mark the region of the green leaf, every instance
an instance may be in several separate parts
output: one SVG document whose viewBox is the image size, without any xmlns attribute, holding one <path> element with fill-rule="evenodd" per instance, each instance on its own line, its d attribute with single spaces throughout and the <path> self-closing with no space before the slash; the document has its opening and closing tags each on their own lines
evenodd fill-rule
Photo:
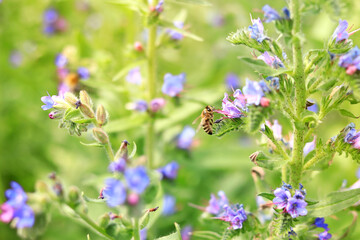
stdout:
<svg viewBox="0 0 360 240">
<path fill-rule="evenodd" d="M 342 191 L 330 193 L 326 198 L 322 200 L 318 203 L 307 207 L 309 217 L 325 217 L 336 213 L 351 206 L 360 200 L 360 189 L 354 189 L 350 190 Z"/>
<path fill-rule="evenodd" d="M 148 211 L 147 210 L 143 217 L 141 217 L 140 222 L 140 229 L 142 229 L 146 227 L 149 222 L 150 218 L 150 212 Z"/>
<path fill-rule="evenodd" d="M 352 118 L 356 118 L 356 119 L 360 118 L 360 116 L 358 116 L 358 117 L 354 115 L 354 114 L 347 110 L 343 109 L 339 109 L 340 114 L 344 116 Z"/>
<path fill-rule="evenodd" d="M 177 223 L 173 223 L 175 224 L 176 232 L 173 233 L 169 235 L 163 237 L 157 238 L 155 239 L 157 240 L 181 240 L 181 238 L 182 240 L 180 227 Z"/>
<path fill-rule="evenodd" d="M 70 108 L 65 112 L 64 117 L 65 120 L 69 120 L 75 117 L 80 116 L 80 112 L 79 109 L 76 109 Z"/>
<path fill-rule="evenodd" d="M 285 73 L 289 73 L 290 71 L 290 70 L 283 68 L 275 69 L 269 66 L 263 61 L 259 59 L 250 58 L 244 57 L 237 57 L 244 62 L 252 68 L 257 72 L 261 74 L 264 74 L 268 76 L 277 76 Z"/>
<path fill-rule="evenodd" d="M 184 4 L 200 5 L 203 6 L 212 6 L 212 4 L 205 0 L 169 0 L 172 2 Z"/>
<path fill-rule="evenodd" d="M 133 149 L 131 153 L 128 158 L 130 158 L 130 159 L 134 157 L 136 153 L 137 149 L 137 146 L 135 142 L 133 140 Z"/>
<path fill-rule="evenodd" d="M 80 141 L 80 145 L 81 144 L 85 146 L 96 147 L 104 147 L 104 145 L 102 144 L 96 143 L 98 142 L 90 143 L 85 143 Z"/>
<path fill-rule="evenodd" d="M 272 201 L 275 197 L 276 196 L 272 193 L 261 193 L 256 196 L 260 196 Z"/>
<path fill-rule="evenodd" d="M 104 203 L 107 201 L 104 199 L 95 199 L 87 197 L 84 193 L 83 191 L 81 194 L 83 198 L 86 202 L 102 203 Z"/>
<path fill-rule="evenodd" d="M 126 75 L 127 75 L 130 70 L 136 67 L 143 65 L 146 61 L 144 60 L 139 60 L 141 61 L 136 61 L 131 63 L 127 65 L 123 68 L 114 76 L 112 80 L 115 81 L 117 81 Z"/>
<path fill-rule="evenodd" d="M 314 205 L 318 203 L 319 203 L 319 201 L 310 199 L 305 199 L 305 202 L 309 203 L 308 204 L 308 206 Z"/>
<path fill-rule="evenodd" d="M 214 136 L 220 137 L 232 131 L 237 131 L 243 127 L 243 120 L 240 118 L 234 118 L 230 119 L 225 119 L 218 123 L 215 123 L 214 126 Z"/>
<path fill-rule="evenodd" d="M 95 120 L 92 118 L 88 118 L 86 119 L 72 119 L 71 121 L 78 124 L 91 123 Z"/>
</svg>

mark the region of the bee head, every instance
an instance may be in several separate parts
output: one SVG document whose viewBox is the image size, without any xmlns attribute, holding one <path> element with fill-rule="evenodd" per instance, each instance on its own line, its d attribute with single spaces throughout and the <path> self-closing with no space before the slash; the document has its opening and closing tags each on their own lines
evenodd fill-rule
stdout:
<svg viewBox="0 0 360 240">
<path fill-rule="evenodd" d="M 207 112 L 210 112 L 214 109 L 209 105 L 205 107 L 205 108 Z"/>
</svg>

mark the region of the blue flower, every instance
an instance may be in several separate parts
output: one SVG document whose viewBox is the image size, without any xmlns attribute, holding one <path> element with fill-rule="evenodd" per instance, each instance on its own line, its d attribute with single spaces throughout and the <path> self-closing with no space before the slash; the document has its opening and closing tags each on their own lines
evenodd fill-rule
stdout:
<svg viewBox="0 0 360 240">
<path fill-rule="evenodd" d="M 347 133 L 344 138 L 344 141 L 347 143 L 353 144 L 355 140 L 359 137 L 360 137 L 360 132 L 357 132 L 355 128 L 350 128 L 347 132 Z"/>
<path fill-rule="evenodd" d="M 178 95 L 182 90 L 183 92 L 183 86 L 185 82 L 185 73 L 184 73 L 177 75 L 173 75 L 169 73 L 166 73 L 164 77 L 164 83 L 162 87 L 162 91 L 163 93 L 172 97 L 174 97 Z"/>
<path fill-rule="evenodd" d="M 323 232 L 318 235 L 319 239 L 320 240 L 327 240 L 332 238 L 332 235 L 326 231 Z"/>
<path fill-rule="evenodd" d="M 303 199 L 299 199 L 294 197 L 289 199 L 285 209 L 290 214 L 292 218 L 295 218 L 299 216 L 304 216 L 307 214 L 307 210 L 306 208 L 307 204 Z"/>
<path fill-rule="evenodd" d="M 191 233 L 193 230 L 193 228 L 189 225 L 187 225 L 181 229 L 181 239 L 184 240 L 190 240 Z"/>
<path fill-rule="evenodd" d="M 289 20 L 290 18 L 290 12 L 288 8 L 284 7 L 282 10 L 285 16 L 285 19 Z"/>
<path fill-rule="evenodd" d="M 259 85 L 264 93 L 267 93 L 271 91 L 270 89 L 265 82 L 265 81 L 262 80 L 258 82 Z"/>
<path fill-rule="evenodd" d="M 186 150 L 189 150 L 192 144 L 194 136 L 195 136 L 195 131 L 192 127 L 188 126 L 185 126 L 183 130 L 179 135 L 177 138 L 177 140 L 176 144 L 178 148 Z"/>
<path fill-rule="evenodd" d="M 263 60 L 266 64 L 276 69 L 279 68 L 283 68 L 285 67 L 281 60 L 276 56 L 274 57 L 269 55 L 269 54 L 266 50 L 262 55 L 258 56 L 258 60 L 259 59 Z"/>
<path fill-rule="evenodd" d="M 5 193 L 6 198 L 8 199 L 7 204 L 13 206 L 13 207 L 17 207 L 21 206 L 25 204 L 27 200 L 27 196 L 26 194 L 20 185 L 16 182 L 13 181 L 10 183 L 11 189 L 6 190 Z"/>
<path fill-rule="evenodd" d="M 261 22 L 260 18 L 256 19 L 251 19 L 253 25 L 249 26 L 248 29 L 250 32 L 250 36 L 252 39 L 256 39 L 259 43 L 268 38 L 264 35 L 264 28 L 262 23 Z"/>
<path fill-rule="evenodd" d="M 43 15 L 43 19 L 44 23 L 48 24 L 52 24 L 53 23 L 57 20 L 59 16 L 58 12 L 54 9 L 52 8 L 50 8 L 46 10 Z"/>
<path fill-rule="evenodd" d="M 178 173 L 179 165 L 177 162 L 174 161 L 170 163 L 159 169 L 164 178 L 169 179 L 174 179 L 176 178 Z"/>
<path fill-rule="evenodd" d="M 230 225 L 229 229 L 235 229 L 233 230 L 240 229 L 243 227 L 243 223 L 247 218 L 246 212 L 244 211 L 242 203 L 241 205 L 238 205 L 238 204 L 231 207 L 227 206 L 224 207 L 225 212 L 223 216 L 219 219 L 221 219 L 230 223 L 231 227 Z M 234 209 L 231 208 L 233 207 Z"/>
<path fill-rule="evenodd" d="M 349 34 L 346 30 L 348 27 L 348 22 L 345 20 L 339 20 L 339 24 L 337 28 L 335 30 L 332 36 L 333 39 L 336 38 L 336 42 L 341 42 L 339 41 L 347 40 L 349 36 Z"/>
<path fill-rule="evenodd" d="M 22 208 L 17 209 L 14 214 L 14 219 L 17 219 L 16 226 L 18 228 L 28 228 L 33 226 L 35 222 L 35 217 L 34 212 L 31 207 L 25 204 L 20 207 Z"/>
<path fill-rule="evenodd" d="M 131 69 L 128 73 L 126 77 L 126 81 L 130 83 L 137 84 L 135 85 L 140 85 L 142 81 L 142 77 L 141 75 L 140 68 L 138 67 L 134 67 L 136 68 Z"/>
<path fill-rule="evenodd" d="M 262 88 L 258 82 L 253 81 L 246 79 L 246 84 L 243 88 L 243 92 L 246 98 L 247 105 L 254 105 L 258 106 L 260 103 L 261 98 L 264 96 L 264 92 L 263 92 Z"/>
<path fill-rule="evenodd" d="M 126 160 L 124 158 L 120 158 L 116 160 L 112 162 L 111 162 L 108 168 L 109 171 L 112 172 L 124 172 L 126 168 Z"/>
<path fill-rule="evenodd" d="M 281 20 L 281 18 L 277 11 L 272 8 L 268 5 L 265 5 L 262 9 L 264 13 L 265 21 L 266 22 L 276 21 L 277 20 Z"/>
<path fill-rule="evenodd" d="M 308 107 L 307 106 L 307 110 L 311 111 L 315 113 L 319 112 L 318 111 L 318 106 L 315 102 L 314 104 Z"/>
<path fill-rule="evenodd" d="M 151 100 L 150 104 L 150 108 L 152 112 L 157 112 L 163 108 L 165 106 L 166 102 L 164 98 L 156 98 L 152 100 Z"/>
<path fill-rule="evenodd" d="M 323 218 L 316 218 L 314 224 L 315 226 L 321 228 L 325 228 L 323 229 L 327 231 L 329 230 L 328 226 L 329 225 L 325 223 L 325 219 Z"/>
<path fill-rule="evenodd" d="M 146 240 L 147 238 L 147 228 L 144 228 L 140 230 L 140 240 Z"/>
<path fill-rule="evenodd" d="M 49 95 L 47 96 L 45 96 L 41 97 L 41 101 L 46 105 L 42 105 L 41 108 L 44 110 L 48 110 L 52 108 L 54 108 L 52 107 L 56 104 L 52 97 Z"/>
<path fill-rule="evenodd" d="M 274 204 L 278 207 L 276 208 L 282 209 L 286 207 L 288 203 L 288 201 L 291 197 L 291 193 L 287 190 L 285 190 L 281 188 L 277 188 L 274 192 L 275 198 L 273 200 L 273 204 Z"/>
<path fill-rule="evenodd" d="M 171 39 L 176 40 L 182 40 L 184 37 L 185 36 L 181 33 L 177 31 L 172 29 L 168 29 L 167 32 L 169 35 Z M 184 25 L 185 24 L 181 21 L 174 21 L 173 23 L 175 27 L 179 29 L 183 29 Z"/>
<path fill-rule="evenodd" d="M 231 90 L 236 89 L 238 89 L 240 86 L 239 79 L 237 75 L 233 73 L 228 73 L 226 76 L 225 81 L 227 89 Z"/>
<path fill-rule="evenodd" d="M 175 213 L 176 211 L 175 206 L 176 200 L 174 196 L 168 195 L 164 195 L 163 202 L 162 214 L 165 216 L 169 216 Z"/>
<path fill-rule="evenodd" d="M 265 79 L 268 81 L 270 81 L 270 87 L 276 90 L 279 90 L 280 89 L 279 78 L 277 77 L 272 77 L 270 76 Z"/>
<path fill-rule="evenodd" d="M 55 59 L 55 64 L 58 68 L 62 68 L 66 67 L 67 63 L 68 65 L 68 61 L 67 57 L 62 54 L 58 54 Z"/>
<path fill-rule="evenodd" d="M 138 166 L 138 167 L 130 169 L 127 169 L 125 172 L 125 176 L 127 184 L 127 185 L 130 189 L 136 193 L 141 194 L 146 188 L 149 185 L 150 181 L 150 180 L 146 172 L 146 171 L 145 167 L 141 166 Z"/>
<path fill-rule="evenodd" d="M 164 0 L 160 0 L 156 6 L 155 9 L 158 13 L 160 13 L 164 10 L 163 9 Z"/>
<path fill-rule="evenodd" d="M 105 180 L 105 187 L 103 191 L 103 195 L 106 199 L 109 207 L 115 207 L 124 203 L 126 199 L 126 190 L 124 186 L 121 181 L 118 180 L 113 178 L 109 178 Z"/>
<path fill-rule="evenodd" d="M 77 71 L 78 74 L 81 79 L 88 79 L 90 77 L 90 73 L 88 69 L 84 67 L 79 67 Z"/>
<path fill-rule="evenodd" d="M 233 95 L 234 99 L 235 98 L 233 102 L 236 107 L 242 110 L 247 111 L 246 104 L 246 98 L 242 93 L 240 89 L 236 89 Z"/>
<path fill-rule="evenodd" d="M 353 65 L 354 60 L 359 56 L 360 56 L 360 49 L 356 46 L 347 53 L 341 56 L 340 55 L 339 62 L 339 66 L 342 67 L 347 68 L 352 65 Z"/>
<path fill-rule="evenodd" d="M 316 143 L 316 137 L 314 137 L 313 141 L 306 143 L 303 149 L 303 155 L 305 156 L 309 153 L 315 149 Z"/>
<path fill-rule="evenodd" d="M 224 211 L 224 207 L 228 205 L 229 203 L 227 198 L 224 192 L 223 191 L 219 191 L 218 194 L 219 199 L 218 200 L 214 194 L 211 194 L 211 197 L 209 201 L 209 205 L 205 208 L 207 212 L 218 216 L 219 215 Z"/>
<path fill-rule="evenodd" d="M 240 108 L 242 107 L 245 100 L 243 98 L 241 101 L 240 97 L 244 95 L 241 94 L 241 90 L 237 91 L 236 92 L 239 98 L 237 98 L 232 102 L 229 98 L 228 94 L 226 93 L 224 93 L 224 97 L 222 101 L 222 110 L 218 111 L 216 112 L 218 112 L 225 115 L 228 118 L 239 118 L 243 116 L 244 115 L 242 111 L 244 109 Z"/>
<path fill-rule="evenodd" d="M 147 111 L 148 107 L 148 105 L 146 101 L 144 100 L 138 100 L 138 101 L 131 103 L 126 104 L 126 108 L 130 110 L 134 110 L 139 112 L 143 112 Z"/>
</svg>

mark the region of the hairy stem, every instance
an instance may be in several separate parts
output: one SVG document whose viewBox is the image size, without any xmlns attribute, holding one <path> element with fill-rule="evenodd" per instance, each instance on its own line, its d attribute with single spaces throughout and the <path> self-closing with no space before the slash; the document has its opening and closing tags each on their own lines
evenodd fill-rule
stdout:
<svg viewBox="0 0 360 240">
<path fill-rule="evenodd" d="M 301 115 L 305 108 L 306 104 L 306 96 L 305 77 L 300 38 L 299 37 L 301 33 L 301 26 L 300 5 L 299 0 L 290 0 L 290 5 L 291 13 L 293 17 L 293 24 L 292 35 L 293 39 L 292 43 L 293 59 L 294 69 L 293 76 L 295 84 L 295 114 L 298 119 L 301 119 Z M 301 180 L 302 169 L 303 163 L 303 158 L 304 136 L 305 128 L 304 124 L 300 121 L 294 121 L 294 146 L 293 150 L 292 159 L 289 164 L 290 168 L 290 182 L 294 187 L 298 186 Z"/>
<path fill-rule="evenodd" d="M 317 154 L 306 163 L 303 168 L 304 171 L 308 169 L 317 163 L 327 155 L 326 153 L 322 152 L 323 153 Z"/>
<path fill-rule="evenodd" d="M 114 161 L 115 160 L 114 158 L 114 154 L 110 141 L 104 146 L 107 154 L 110 161 Z"/>
<path fill-rule="evenodd" d="M 139 223 L 139 219 L 137 218 L 134 219 L 133 232 L 133 236 L 134 240 L 140 240 L 140 234 Z"/>
</svg>

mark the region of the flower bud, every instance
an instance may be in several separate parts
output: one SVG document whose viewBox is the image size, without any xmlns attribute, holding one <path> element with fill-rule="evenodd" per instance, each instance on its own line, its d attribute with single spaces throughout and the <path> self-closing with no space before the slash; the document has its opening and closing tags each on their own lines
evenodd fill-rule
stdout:
<svg viewBox="0 0 360 240">
<path fill-rule="evenodd" d="M 262 97 L 260 101 L 260 105 L 263 107 L 268 107 L 270 104 L 270 100 L 268 98 Z"/>
<path fill-rule="evenodd" d="M 153 99 L 150 103 L 150 108 L 152 112 L 156 112 L 163 108 L 165 106 L 166 102 L 164 98 L 157 98 Z"/>
<path fill-rule="evenodd" d="M 79 189 L 75 186 L 71 186 L 69 189 L 69 193 L 68 195 L 70 202 L 75 203 L 77 203 L 79 201 L 80 197 Z"/>
<path fill-rule="evenodd" d="M 76 108 L 77 106 L 77 104 L 79 100 L 74 94 L 70 92 L 66 92 L 64 95 L 64 100 L 73 107 Z"/>
<path fill-rule="evenodd" d="M 129 205 L 133 206 L 137 205 L 140 199 L 139 195 L 135 193 L 130 193 L 127 198 L 127 201 Z"/>
<path fill-rule="evenodd" d="M 80 100 L 82 104 L 85 104 L 91 107 L 92 107 L 92 101 L 90 97 L 86 91 L 85 90 L 81 90 L 79 94 Z"/>
<path fill-rule="evenodd" d="M 107 134 L 103 129 L 99 128 L 93 128 L 93 135 L 96 140 L 97 141 L 102 144 L 107 144 L 109 142 L 109 138 Z"/>
<path fill-rule="evenodd" d="M 101 104 L 99 104 L 96 111 L 96 117 L 97 123 L 101 126 L 105 125 L 106 124 L 108 119 L 108 115 L 103 105 Z"/>
<path fill-rule="evenodd" d="M 134 43 L 134 49 L 139 52 L 143 51 L 143 47 L 141 42 L 137 41 Z"/>
<path fill-rule="evenodd" d="M 127 146 L 131 144 L 126 140 L 123 140 L 118 151 L 117 152 L 115 156 L 115 159 L 124 158 L 126 161 L 128 158 L 128 148 Z"/>
<path fill-rule="evenodd" d="M 57 111 L 53 111 L 51 112 L 50 112 L 48 116 L 49 116 L 50 119 L 54 119 L 61 118 L 63 114 L 61 113 L 63 112 Z"/>
<path fill-rule="evenodd" d="M 99 218 L 98 223 L 100 227 L 105 228 L 107 227 L 110 221 L 110 217 L 109 213 L 105 213 Z"/>
<path fill-rule="evenodd" d="M 90 118 L 94 118 L 95 116 L 95 114 L 93 110 L 90 106 L 86 104 L 81 102 L 79 107 L 82 114 L 87 117 Z"/>
</svg>

